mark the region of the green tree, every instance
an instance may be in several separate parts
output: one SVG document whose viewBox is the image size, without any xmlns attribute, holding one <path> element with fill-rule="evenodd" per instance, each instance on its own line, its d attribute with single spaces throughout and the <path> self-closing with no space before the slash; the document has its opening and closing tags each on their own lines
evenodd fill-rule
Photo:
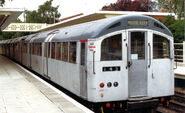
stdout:
<svg viewBox="0 0 185 113">
<path fill-rule="evenodd" d="M 185 34 L 184 30 L 185 22 L 184 20 L 176 20 L 171 16 L 167 16 L 163 22 L 170 30 L 172 33 L 174 38 L 174 42 L 178 43 L 182 43 L 184 40 Z"/>
<path fill-rule="evenodd" d="M 56 22 L 58 22 L 58 18 L 59 18 L 61 14 L 58 11 L 59 6 L 53 7 L 52 4 L 53 0 L 48 0 L 50 1 L 47 1 L 42 5 L 39 6 L 38 10 L 30 11 L 26 11 L 26 22 L 31 23 L 45 23 L 52 24 Z"/>
<path fill-rule="evenodd" d="M 131 0 L 117 0 L 117 1 L 116 3 L 112 3 L 107 6 L 103 6 L 102 9 L 102 10 L 117 11 L 137 11 L 148 12 L 153 10 L 155 6 L 155 3 L 157 2 L 152 2 L 152 0 L 133 0 L 135 1 Z"/>
<path fill-rule="evenodd" d="M 5 4 L 5 0 L 0 0 L 0 5 L 2 8 Z M 13 0 L 8 0 L 11 1 Z"/>
<path fill-rule="evenodd" d="M 175 13 L 177 16 L 178 14 L 178 17 L 179 19 L 184 18 L 184 0 L 158 0 L 158 3 L 159 9 L 164 9 L 168 11 L 166 12 Z"/>
</svg>

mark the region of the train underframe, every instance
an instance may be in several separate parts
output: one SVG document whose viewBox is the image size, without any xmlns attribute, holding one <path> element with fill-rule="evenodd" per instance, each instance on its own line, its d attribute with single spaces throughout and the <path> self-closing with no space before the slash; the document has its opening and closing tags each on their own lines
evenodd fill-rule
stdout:
<svg viewBox="0 0 185 113">
<path fill-rule="evenodd" d="M 99 103 L 93 103 L 91 107 L 96 113 L 154 113 L 156 112 L 156 108 L 157 108 L 159 104 L 163 104 L 162 105 L 167 107 L 169 106 L 169 102 L 171 98 L 171 96 L 166 96 L 168 97 L 162 97 L 156 98 L 145 100 L 129 101 L 128 100 L 126 101 L 107 102 Z"/>
</svg>

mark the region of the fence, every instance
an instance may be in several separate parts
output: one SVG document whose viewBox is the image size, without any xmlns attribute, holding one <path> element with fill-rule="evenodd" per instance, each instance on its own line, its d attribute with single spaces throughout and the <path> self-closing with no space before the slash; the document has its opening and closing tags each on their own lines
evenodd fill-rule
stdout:
<svg viewBox="0 0 185 113">
<path fill-rule="evenodd" d="M 175 58 L 175 62 L 179 64 L 180 65 L 185 65 L 185 41 L 182 43 L 174 43 L 174 48 Z"/>
</svg>

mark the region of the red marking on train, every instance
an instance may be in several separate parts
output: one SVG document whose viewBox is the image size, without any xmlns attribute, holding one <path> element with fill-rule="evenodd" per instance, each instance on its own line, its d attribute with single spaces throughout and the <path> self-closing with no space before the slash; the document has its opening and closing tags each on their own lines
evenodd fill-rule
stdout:
<svg viewBox="0 0 185 113">
<path fill-rule="evenodd" d="M 89 40 L 80 40 L 80 42 L 87 42 Z"/>
<path fill-rule="evenodd" d="M 89 48 L 96 48 L 96 46 L 89 46 Z"/>
<path fill-rule="evenodd" d="M 89 49 L 91 51 L 95 51 L 93 49 Z"/>
<path fill-rule="evenodd" d="M 90 45 L 94 45 L 94 43 L 90 43 Z"/>
<path fill-rule="evenodd" d="M 102 90 L 99 90 L 99 92 L 104 92 L 104 89 L 100 89 Z"/>
</svg>

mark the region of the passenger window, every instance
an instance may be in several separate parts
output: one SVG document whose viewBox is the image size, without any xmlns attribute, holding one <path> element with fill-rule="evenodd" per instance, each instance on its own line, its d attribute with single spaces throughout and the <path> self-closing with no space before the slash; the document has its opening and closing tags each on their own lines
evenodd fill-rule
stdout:
<svg viewBox="0 0 185 113">
<path fill-rule="evenodd" d="M 47 45 L 48 43 L 47 47 L 48 45 L 48 58 L 51 58 L 50 51 L 50 45 L 51 45 L 48 41 Z"/>
<path fill-rule="evenodd" d="M 32 48 L 32 54 L 34 54 L 34 43 L 31 44 Z M 16 46 L 16 45 L 15 44 L 15 46 Z M 16 48 L 15 47 L 15 49 L 16 49 Z"/>
<path fill-rule="evenodd" d="M 159 35 L 153 34 L 153 59 L 165 58 L 169 58 L 170 49 L 169 46 L 170 48 L 169 44 L 169 40 L 168 40 L 164 37 Z"/>
<path fill-rule="evenodd" d="M 57 43 L 56 52 L 56 58 L 57 60 L 61 60 L 61 43 L 59 42 Z"/>
<path fill-rule="evenodd" d="M 44 43 L 44 57 L 47 57 L 47 43 Z"/>
<path fill-rule="evenodd" d="M 85 65 L 85 43 L 81 43 L 81 65 Z"/>
<path fill-rule="evenodd" d="M 42 56 L 42 43 L 38 43 L 41 45 L 39 45 L 40 49 L 40 54 L 38 55 Z"/>
<path fill-rule="evenodd" d="M 115 35 L 107 38 L 102 41 L 101 48 L 101 61 L 107 61 L 118 60 L 122 60 L 122 37 L 121 39 L 122 35 L 120 34 L 116 35 Z"/>
<path fill-rule="evenodd" d="M 68 62 L 68 42 L 63 42 L 62 53 L 62 61 Z"/>
<path fill-rule="evenodd" d="M 37 43 L 37 49 L 36 47 L 37 51 L 37 54 L 36 55 L 40 56 L 40 43 Z"/>
<path fill-rule="evenodd" d="M 51 58 L 55 59 L 55 42 L 52 42 L 51 54 Z"/>
<path fill-rule="evenodd" d="M 76 63 L 76 42 L 70 42 L 69 51 L 69 56 L 70 54 L 69 61 L 71 63 Z"/>
</svg>

